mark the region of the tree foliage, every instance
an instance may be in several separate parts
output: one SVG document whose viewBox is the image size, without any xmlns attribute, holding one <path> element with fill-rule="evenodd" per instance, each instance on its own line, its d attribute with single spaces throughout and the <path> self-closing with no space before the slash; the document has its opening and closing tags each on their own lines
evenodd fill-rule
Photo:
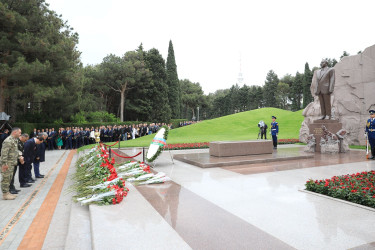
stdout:
<svg viewBox="0 0 375 250">
<path fill-rule="evenodd" d="M 169 44 L 168 50 L 168 54 L 166 66 L 167 75 L 168 95 L 169 104 L 171 108 L 172 112 L 172 118 L 180 118 L 181 108 L 181 92 L 177 71 L 177 64 L 176 66 L 174 51 L 172 41 L 170 41 Z"/>
<path fill-rule="evenodd" d="M 0 72 L 0 111 L 7 111 L 15 120 L 18 109 L 28 113 L 30 107 L 30 112 L 37 112 L 46 111 L 52 119 L 73 112 L 66 104 L 70 102 L 69 98 L 61 100 L 60 95 L 71 96 L 65 85 L 73 82 L 77 76 L 80 53 L 75 49 L 78 42 L 78 36 L 55 12 L 48 9 L 48 5 L 42 0 L 17 1 L 3 0 L 0 3 Z"/>
<path fill-rule="evenodd" d="M 152 110 L 148 119 L 152 121 L 159 122 L 166 122 L 170 120 L 171 116 L 171 110 L 168 99 L 168 93 L 167 76 L 165 66 L 165 61 L 157 49 L 153 48 L 146 53 L 145 59 L 147 68 L 152 72 L 152 76 L 153 86 L 150 90 L 148 96 L 148 100 L 151 102 Z"/>
<path fill-rule="evenodd" d="M 313 101 L 313 98 L 311 94 L 310 88 L 312 80 L 313 74 L 309 67 L 309 65 L 306 61 L 305 66 L 303 78 L 303 105 L 302 107 L 304 108 L 310 103 Z"/>
<path fill-rule="evenodd" d="M 264 88 L 263 97 L 264 95 L 264 103 L 265 107 L 278 107 L 277 98 L 277 88 L 279 81 L 277 74 L 272 70 L 270 70 L 267 74 L 265 83 Z"/>
</svg>

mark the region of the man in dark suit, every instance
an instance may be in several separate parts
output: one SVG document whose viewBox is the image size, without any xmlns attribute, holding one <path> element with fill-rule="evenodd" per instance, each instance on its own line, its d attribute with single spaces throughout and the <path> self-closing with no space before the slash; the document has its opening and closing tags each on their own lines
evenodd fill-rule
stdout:
<svg viewBox="0 0 375 250">
<path fill-rule="evenodd" d="M 40 163 L 45 161 L 45 152 L 47 147 L 46 147 L 45 143 L 41 143 L 37 145 L 37 147 L 36 156 L 33 162 L 34 172 L 35 178 L 44 178 L 44 175 L 40 174 Z M 44 136 L 43 137 L 43 141 L 46 141 L 48 137 L 48 134 L 45 132 L 43 132 L 38 135 Z"/>
<path fill-rule="evenodd" d="M 24 157 L 26 172 L 25 178 L 27 183 L 34 183 L 35 181 L 32 177 L 32 171 L 31 173 L 32 168 L 32 164 L 36 158 L 37 156 L 37 145 L 43 143 L 44 139 L 45 138 L 41 135 L 37 135 L 39 136 L 29 139 L 24 145 Z M 22 184 L 21 182 L 21 186 L 22 188 Z"/>
<path fill-rule="evenodd" d="M 72 141 L 73 137 L 73 132 L 70 127 L 68 127 L 66 133 L 66 149 L 72 149 L 73 145 Z"/>
</svg>

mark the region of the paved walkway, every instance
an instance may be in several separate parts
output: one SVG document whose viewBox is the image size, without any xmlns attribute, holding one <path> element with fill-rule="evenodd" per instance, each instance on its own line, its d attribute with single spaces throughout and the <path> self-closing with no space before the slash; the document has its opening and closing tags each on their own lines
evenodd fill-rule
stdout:
<svg viewBox="0 0 375 250">
<path fill-rule="evenodd" d="M 47 178 L 38 180 L 31 188 L 23 189 L 15 201 L 0 201 L 0 249 L 172 249 L 375 249 L 375 211 L 362 208 L 300 191 L 309 178 L 318 179 L 355 172 L 375 169 L 375 161 L 367 161 L 356 151 L 348 161 L 338 159 L 337 163 L 330 158 L 325 161 L 322 157 L 311 160 L 292 161 L 288 164 L 275 162 L 262 165 L 257 164 L 204 169 L 175 160 L 173 165 L 168 152 L 163 152 L 154 170 L 164 172 L 174 181 L 163 184 L 131 187 L 129 194 L 120 205 L 112 206 L 97 206 L 83 207 L 71 202 L 71 193 L 67 192 L 71 182 L 69 175 L 75 171 L 73 166 L 77 156 L 73 156 L 74 151 L 46 151 L 46 163 L 42 164 L 41 171 Z M 194 150 L 173 151 L 173 154 L 182 154 L 208 151 L 204 150 Z M 134 155 L 139 149 L 120 150 L 127 155 Z"/>
</svg>

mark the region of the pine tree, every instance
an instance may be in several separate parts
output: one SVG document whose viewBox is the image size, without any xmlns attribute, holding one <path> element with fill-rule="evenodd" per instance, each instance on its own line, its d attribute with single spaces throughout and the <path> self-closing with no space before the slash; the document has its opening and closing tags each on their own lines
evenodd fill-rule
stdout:
<svg viewBox="0 0 375 250">
<path fill-rule="evenodd" d="M 270 70 L 267 74 L 265 84 L 263 90 L 264 90 L 263 94 L 264 98 L 264 106 L 267 107 L 278 107 L 277 98 L 276 99 L 277 93 L 277 88 L 279 81 L 277 74 L 272 70 Z"/>
<path fill-rule="evenodd" d="M 167 62 L 166 65 L 167 76 L 168 94 L 168 96 L 169 104 L 171 108 L 172 114 L 172 118 L 179 118 L 181 114 L 181 93 L 179 81 L 177 71 L 177 66 L 175 60 L 173 45 L 171 39 L 169 43 Z"/>
<path fill-rule="evenodd" d="M 78 70 L 79 60 L 79 52 L 75 49 L 78 42 L 78 34 L 72 32 L 71 28 L 53 11 L 49 10 L 44 0 L 15 1 L 7 0 L 1 0 L 0 5 L 0 74 L 0 112 L 9 109 L 13 118 L 20 112 L 26 111 L 27 102 L 30 103 L 30 107 L 37 106 L 39 111 L 52 117 L 60 117 L 69 111 L 70 93 L 68 92 L 71 83 L 78 79 L 76 74 Z M 68 97 L 60 100 L 59 95 Z"/>
<path fill-rule="evenodd" d="M 303 108 L 305 108 L 309 103 L 313 101 L 313 98 L 311 94 L 310 88 L 313 74 L 309 67 L 309 65 L 306 61 L 305 66 L 303 78 Z"/>
</svg>

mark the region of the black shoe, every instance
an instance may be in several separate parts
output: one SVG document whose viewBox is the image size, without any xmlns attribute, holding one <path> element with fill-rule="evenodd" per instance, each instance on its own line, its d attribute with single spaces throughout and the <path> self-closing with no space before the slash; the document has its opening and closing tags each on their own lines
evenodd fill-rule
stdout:
<svg viewBox="0 0 375 250">
<path fill-rule="evenodd" d="M 373 156 L 372 156 L 367 159 L 374 159 L 375 157 Z"/>
<path fill-rule="evenodd" d="M 8 191 L 12 194 L 18 194 L 18 192 L 14 190 L 10 190 Z"/>
<path fill-rule="evenodd" d="M 41 174 L 38 176 L 44 177 L 46 176 Z"/>
<path fill-rule="evenodd" d="M 13 190 L 17 192 L 18 192 L 22 191 L 14 188 L 12 188 L 9 190 Z"/>
<path fill-rule="evenodd" d="M 29 183 L 35 183 L 35 180 L 31 179 L 30 179 L 26 182 Z"/>
<path fill-rule="evenodd" d="M 40 175 L 38 176 L 35 177 L 37 178 L 44 178 L 44 176 Z"/>
<path fill-rule="evenodd" d="M 20 184 L 20 187 L 23 188 L 31 187 L 33 185 L 25 183 L 24 184 Z"/>
</svg>

